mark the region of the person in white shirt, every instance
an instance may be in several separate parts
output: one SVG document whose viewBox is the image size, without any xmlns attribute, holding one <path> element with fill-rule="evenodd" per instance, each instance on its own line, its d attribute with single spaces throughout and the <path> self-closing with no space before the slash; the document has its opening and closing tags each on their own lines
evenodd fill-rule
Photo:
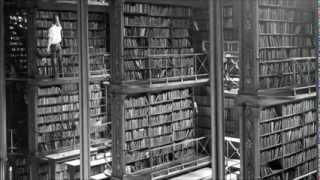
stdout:
<svg viewBox="0 0 320 180">
<path fill-rule="evenodd" d="M 58 15 L 54 15 L 53 22 L 52 26 L 49 28 L 48 37 L 48 41 L 47 52 L 51 54 L 51 62 L 52 66 L 53 76 L 58 77 L 58 75 L 62 76 L 62 50 L 61 46 L 62 38 L 62 27 L 59 20 L 59 16 Z M 57 70 L 56 67 L 56 63 L 57 65 Z"/>
</svg>

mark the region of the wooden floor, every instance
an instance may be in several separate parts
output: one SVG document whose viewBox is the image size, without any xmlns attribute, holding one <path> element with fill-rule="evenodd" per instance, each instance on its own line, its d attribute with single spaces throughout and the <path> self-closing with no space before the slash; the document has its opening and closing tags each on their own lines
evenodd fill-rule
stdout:
<svg viewBox="0 0 320 180">
<path fill-rule="evenodd" d="M 172 178 L 169 180 L 209 180 L 211 179 L 211 175 L 212 171 L 211 168 L 202 168 L 204 169 L 200 169 L 186 174 L 181 175 L 177 177 Z"/>
<path fill-rule="evenodd" d="M 195 171 L 185 174 L 169 179 L 172 180 L 211 180 L 212 171 L 211 168 L 202 168 L 204 169 L 200 169 L 196 171 Z M 234 172 L 236 173 L 231 173 L 226 175 L 225 180 L 238 180 L 238 176 L 240 172 Z"/>
</svg>

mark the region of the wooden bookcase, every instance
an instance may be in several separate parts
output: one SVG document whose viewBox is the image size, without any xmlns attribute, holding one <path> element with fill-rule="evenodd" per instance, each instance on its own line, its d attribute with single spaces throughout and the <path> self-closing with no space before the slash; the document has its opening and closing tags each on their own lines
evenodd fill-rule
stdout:
<svg viewBox="0 0 320 180">
<path fill-rule="evenodd" d="M 110 3 L 113 10 L 111 21 L 111 51 L 112 55 L 111 72 L 111 98 L 114 103 L 111 108 L 113 143 L 112 154 L 113 158 L 112 167 L 112 178 L 117 179 L 164 179 L 186 171 L 210 165 L 207 143 L 209 134 L 199 135 L 201 131 L 197 128 L 198 122 L 198 109 L 195 93 L 195 89 L 208 86 L 208 56 L 201 45 L 209 40 L 206 22 L 209 18 L 205 16 L 208 11 L 208 1 L 197 2 L 176 0 L 170 1 L 121 0 Z"/>
<path fill-rule="evenodd" d="M 165 90 L 159 90 L 155 89 L 146 91 L 140 90 L 140 92 L 131 93 L 132 89 L 121 90 L 117 89 L 117 93 L 113 93 L 114 102 L 119 102 L 112 106 L 112 112 L 117 111 L 117 115 L 112 114 L 113 120 L 113 127 L 116 126 L 119 128 L 113 128 L 113 176 L 120 179 L 125 178 L 142 177 L 147 176 L 147 179 L 164 178 L 177 173 L 182 173 L 188 169 L 183 168 L 184 163 L 190 165 L 188 170 L 195 169 L 209 165 L 210 161 L 206 147 L 208 140 L 208 135 L 199 136 L 196 104 L 193 92 L 195 88 L 191 86 L 187 87 L 178 86 Z M 169 172 L 172 167 L 172 172 Z"/>
<path fill-rule="evenodd" d="M 196 53 L 192 45 L 191 33 L 193 28 L 198 28 L 192 21 L 192 9 L 180 3 L 179 6 L 172 5 L 168 7 L 167 11 L 162 11 L 166 6 L 166 1 L 160 5 L 151 5 L 158 3 L 150 2 L 152 3 L 143 2 L 138 4 L 133 1 L 122 1 L 114 2 L 114 17 L 111 19 L 121 19 L 121 21 L 112 23 L 113 36 L 118 42 L 112 46 L 113 59 L 117 59 L 112 68 L 113 80 L 115 84 L 128 84 L 145 83 L 153 84 L 171 82 L 191 81 L 208 78 L 206 66 L 207 60 L 207 56 L 200 51 Z"/>
<path fill-rule="evenodd" d="M 223 24 L 224 38 L 222 38 L 226 41 L 235 41 L 239 40 L 240 20 L 240 15 L 239 17 L 240 11 L 240 10 L 239 6 L 241 2 L 236 0 L 227 0 L 223 1 Z"/>
<path fill-rule="evenodd" d="M 296 178 L 308 174 L 310 179 L 315 178 L 318 165 L 317 128 L 318 130 L 318 106 L 316 93 L 312 94 L 300 95 L 291 100 L 277 98 L 244 96 L 238 102 L 243 104 L 239 109 L 241 119 L 242 123 L 241 127 L 244 144 L 241 148 L 241 152 L 246 152 L 241 154 L 241 163 L 244 170 L 242 176 L 246 178 L 271 179 L 283 179 L 287 180 Z"/>
<path fill-rule="evenodd" d="M 318 166 L 318 157 L 317 136 L 319 112 L 318 107 L 319 94 L 316 89 L 318 79 L 317 44 L 314 37 L 318 35 L 316 28 L 316 1 L 312 0 L 303 1 L 293 0 L 260 0 L 254 1 L 244 0 L 241 6 L 241 13 L 242 21 L 240 43 L 241 50 L 240 61 L 241 74 L 239 95 L 237 102 L 241 120 L 240 126 L 241 148 L 241 176 L 245 179 L 280 179 L 284 180 L 295 179 L 316 179 Z"/>
<path fill-rule="evenodd" d="M 246 52 L 241 55 L 242 72 L 241 77 L 244 78 L 240 86 L 241 92 L 245 94 L 272 93 L 280 91 L 292 95 L 311 92 L 315 92 L 316 76 L 317 72 L 315 33 L 316 35 L 315 22 L 314 0 L 302 1 L 292 1 L 282 0 L 276 1 L 260 0 L 249 2 L 245 1 L 242 5 L 242 15 L 241 52 Z"/>
<path fill-rule="evenodd" d="M 8 99 L 19 99 L 14 101 L 18 103 L 24 116 L 15 115 L 17 105 L 9 102 L 8 111 L 8 118 L 12 118 L 12 122 L 24 123 L 27 134 L 23 134 L 25 140 L 20 148 L 28 155 L 30 168 L 29 179 L 58 179 L 66 176 L 67 170 L 64 164 L 68 158 L 55 159 L 50 157 L 59 154 L 67 154 L 79 149 L 80 136 L 79 131 L 80 108 L 79 87 L 79 51 L 77 21 L 76 5 L 73 1 L 44 3 L 40 1 L 20 3 L 6 3 L 6 20 L 9 25 L 6 30 L 6 58 L 8 90 Z M 90 3 L 88 15 L 89 25 L 88 36 L 89 58 L 89 63 L 90 119 L 90 146 L 102 145 L 111 138 L 111 125 L 109 93 L 108 89 L 110 76 L 110 60 L 111 56 L 108 52 L 110 48 L 109 41 L 109 10 L 107 5 L 100 2 Z M 61 71 L 53 74 L 50 55 L 46 51 L 48 30 L 51 25 L 54 14 L 58 14 L 63 29 L 62 42 L 62 56 Z M 69 158 L 74 159 L 79 158 L 79 153 Z M 17 91 L 23 95 L 16 96 Z"/>
</svg>

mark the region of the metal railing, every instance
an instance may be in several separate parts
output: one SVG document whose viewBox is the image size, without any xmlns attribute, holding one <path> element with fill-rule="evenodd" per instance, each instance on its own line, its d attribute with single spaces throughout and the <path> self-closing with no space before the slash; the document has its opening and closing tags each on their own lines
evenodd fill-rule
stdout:
<svg viewBox="0 0 320 180">
<path fill-rule="evenodd" d="M 155 84 L 164 83 L 168 84 L 169 83 L 180 82 L 191 81 L 195 81 L 203 79 L 208 79 L 209 69 L 209 63 L 207 54 L 197 53 L 199 54 L 173 54 L 153 55 L 149 55 L 148 58 L 149 69 L 148 70 L 149 75 L 148 81 L 150 85 Z"/>
<path fill-rule="evenodd" d="M 151 150 L 152 151 L 163 149 L 170 147 L 174 149 L 183 147 L 187 147 L 191 145 L 195 147 L 195 151 L 194 155 L 190 157 L 184 156 L 179 158 L 174 161 L 167 163 L 165 168 L 161 168 L 159 167 L 164 165 L 155 166 L 151 167 L 151 179 L 155 180 L 169 177 L 177 175 L 190 170 L 197 169 L 202 167 L 207 166 L 211 163 L 210 160 L 210 155 L 208 151 L 207 152 L 207 147 L 209 144 L 209 139 L 206 137 L 201 137 L 199 138 L 191 139 L 187 140 L 177 143 L 175 143 L 171 145 L 165 146 Z"/>
<path fill-rule="evenodd" d="M 315 57 L 297 57 L 299 58 L 294 58 L 278 60 L 262 61 L 259 63 L 259 67 L 260 89 L 269 89 L 290 88 L 294 89 L 299 88 L 307 88 L 316 86 L 316 77 L 315 79 L 317 69 L 316 68 L 316 64 L 317 62 Z"/>
<path fill-rule="evenodd" d="M 240 172 L 240 139 L 237 138 L 225 137 L 225 145 L 226 149 L 225 158 L 225 171 L 226 179 L 229 180 L 235 179 L 236 174 Z"/>
</svg>

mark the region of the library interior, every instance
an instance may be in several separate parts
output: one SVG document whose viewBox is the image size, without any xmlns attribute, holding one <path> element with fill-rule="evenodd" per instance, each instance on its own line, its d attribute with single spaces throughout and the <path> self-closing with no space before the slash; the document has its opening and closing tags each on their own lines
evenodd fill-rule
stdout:
<svg viewBox="0 0 320 180">
<path fill-rule="evenodd" d="M 320 11 L 320 0 L 0 0 L 0 180 L 223 180 L 317 180 L 320 176 L 319 165 L 320 139 L 318 135 L 320 94 L 318 88 L 320 73 L 319 49 Z"/>
</svg>

